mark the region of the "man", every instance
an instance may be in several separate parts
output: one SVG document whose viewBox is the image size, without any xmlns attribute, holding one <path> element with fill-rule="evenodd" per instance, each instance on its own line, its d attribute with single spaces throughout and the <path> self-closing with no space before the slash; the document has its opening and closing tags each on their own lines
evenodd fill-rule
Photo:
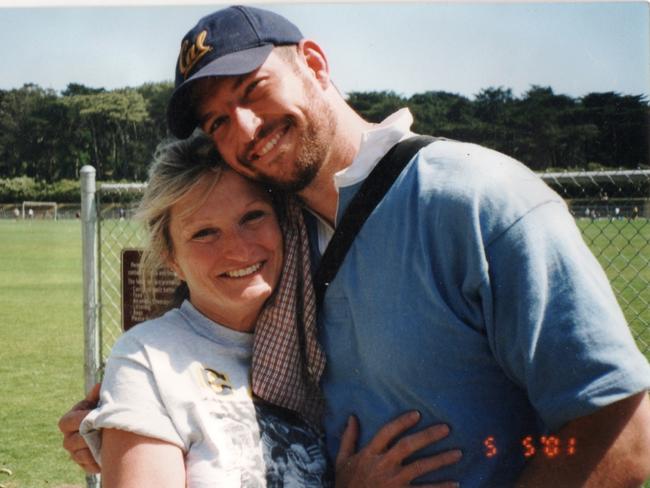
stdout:
<svg viewBox="0 0 650 488">
<path fill-rule="evenodd" d="M 439 139 L 420 151 L 407 166 L 359 232 L 335 279 L 329 285 L 319 317 L 319 337 L 328 359 L 321 385 L 329 407 L 323 419 L 330 453 L 334 457 L 341 444 L 340 434 L 350 414 L 362 419 L 359 444 L 364 446 L 385 421 L 408 409 L 418 409 L 425 423 L 448 422 L 452 434 L 434 449 L 462 448 L 463 460 L 422 479 L 435 481 L 455 479 L 463 486 L 637 486 L 650 475 L 650 367 L 636 347 L 603 272 L 583 242 L 563 201 L 524 166 L 501 154 L 470 144 Z M 332 83 L 325 54 L 318 44 L 304 38 L 289 21 L 265 10 L 233 6 L 202 19 L 185 37 L 177 68 L 176 89 L 169 104 L 169 128 L 177 137 L 187 137 L 197 126 L 211 136 L 227 163 L 244 175 L 299 194 L 313 217 L 311 228 L 315 255 L 323 252 L 349 202 L 382 156 L 396 143 L 410 136 L 411 115 L 403 109 L 378 125 L 368 123 L 352 110 Z"/>
</svg>

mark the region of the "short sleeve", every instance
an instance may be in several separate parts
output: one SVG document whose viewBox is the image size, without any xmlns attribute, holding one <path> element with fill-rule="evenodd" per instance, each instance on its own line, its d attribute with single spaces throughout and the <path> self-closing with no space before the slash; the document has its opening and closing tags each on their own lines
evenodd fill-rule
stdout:
<svg viewBox="0 0 650 488">
<path fill-rule="evenodd" d="M 161 399 L 158 386 L 145 347 L 127 334 L 121 337 L 114 347 L 108 360 L 102 384 L 99 406 L 88 415 L 81 424 L 80 431 L 87 442 L 96 460 L 101 464 L 101 428 L 112 428 L 131 432 L 144 436 L 163 440 L 179 447 L 185 451 L 186 447 Z"/>
<path fill-rule="evenodd" d="M 572 217 L 562 203 L 546 203 L 533 209 L 498 236 L 487 246 L 490 310 L 487 333 L 494 354 L 506 374 L 527 391 L 530 401 L 548 427 L 554 431 L 570 420 L 584 415 L 650 387 L 650 366 L 636 345 L 604 271 L 584 242 Z"/>
</svg>

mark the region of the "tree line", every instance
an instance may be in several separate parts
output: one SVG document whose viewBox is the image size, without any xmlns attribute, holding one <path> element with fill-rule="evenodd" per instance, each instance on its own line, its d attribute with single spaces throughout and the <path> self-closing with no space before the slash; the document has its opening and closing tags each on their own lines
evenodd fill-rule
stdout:
<svg viewBox="0 0 650 488">
<path fill-rule="evenodd" d="M 391 91 L 349 93 L 348 102 L 367 119 L 376 123 L 400 107 L 409 107 L 415 119 L 413 131 L 482 144 L 515 157 L 536 171 L 553 169 L 650 168 L 650 106 L 643 95 L 623 95 L 615 92 L 593 93 L 577 98 L 554 93 L 550 87 L 533 86 L 518 98 L 510 90 L 502 87 L 484 89 L 473 98 L 442 91 L 432 91 L 405 97 Z M 166 104 L 173 88 L 170 82 L 146 83 L 139 87 L 108 90 L 71 83 L 60 93 L 29 83 L 18 89 L 0 90 L 0 179 L 26 178 L 37 182 L 48 183 L 77 179 L 82 165 L 91 164 L 97 169 L 98 180 L 143 181 L 155 147 L 161 140 L 168 137 L 165 118 Z"/>
</svg>

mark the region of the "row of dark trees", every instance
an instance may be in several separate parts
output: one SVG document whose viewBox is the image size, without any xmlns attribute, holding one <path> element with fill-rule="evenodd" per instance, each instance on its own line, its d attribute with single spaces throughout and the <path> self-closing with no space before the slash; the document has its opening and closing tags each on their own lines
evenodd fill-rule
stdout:
<svg viewBox="0 0 650 488">
<path fill-rule="evenodd" d="M 561 169 L 634 168 L 650 167 L 650 106 L 644 96 L 619 94 L 614 92 L 592 93 L 580 98 L 556 94 L 548 87 L 533 86 L 520 98 L 515 97 L 510 89 L 496 88 L 484 89 L 471 100 L 463 96 L 444 92 L 429 92 L 415 95 L 406 99 L 391 92 L 350 94 L 350 103 L 372 120 L 377 121 L 401 106 L 408 106 L 415 118 L 414 131 L 478 143 L 496 149 L 516 158 L 535 170 Z"/>
<path fill-rule="evenodd" d="M 133 180 L 144 180 L 149 162 L 158 142 L 167 136 L 165 116 L 166 104 L 172 89 L 171 83 L 151 83 L 135 88 L 128 88 L 109 91 L 71 83 L 61 94 L 28 83 L 21 88 L 0 92 L 0 178 L 28 177 L 47 182 L 78 178 L 80 168 L 88 163 L 96 167 L 100 179 Z"/>
<path fill-rule="evenodd" d="M 355 92 L 348 95 L 348 102 L 368 120 L 379 121 L 402 106 L 408 106 L 414 115 L 416 132 L 474 142 L 502 151 L 520 160 L 535 170 L 570 168 L 650 168 L 650 105 L 644 96 L 613 93 L 592 93 L 578 99 L 556 93 L 549 87 L 533 86 L 520 97 L 515 97 L 509 88 L 485 88 L 472 99 L 448 92 L 427 92 L 404 97 L 392 92 Z M 71 83 L 61 94 L 30 83 L 18 89 L 0 91 L 0 178 L 28 177 L 46 182 L 77 178 L 79 170 L 85 164 L 95 165 L 100 179 L 125 180 L 143 180 L 155 147 L 161 139 L 168 137 L 164 113 L 173 85 L 165 82 L 109 91 Z"/>
</svg>

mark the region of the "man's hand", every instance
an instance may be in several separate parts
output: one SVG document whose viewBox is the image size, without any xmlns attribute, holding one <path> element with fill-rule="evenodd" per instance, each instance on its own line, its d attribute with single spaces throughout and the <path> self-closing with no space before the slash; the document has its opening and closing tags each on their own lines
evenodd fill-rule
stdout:
<svg viewBox="0 0 650 488">
<path fill-rule="evenodd" d="M 99 399 L 100 384 L 98 382 L 87 395 L 85 399 L 79 402 L 71 408 L 72 409 L 62 416 L 58 423 L 59 430 L 64 434 L 63 446 L 70 454 L 71 459 L 83 468 L 87 473 L 92 474 L 100 473 L 100 467 L 96 462 L 85 441 L 79 432 L 79 428 L 82 421 L 91 410 L 96 407 Z"/>
<path fill-rule="evenodd" d="M 618 488 L 639 487 L 650 475 L 650 402 L 647 392 L 642 392 L 604 407 L 592 414 L 568 422 L 557 434 L 562 439 L 577 438 L 575 454 L 568 457 L 549 459 L 544 456 L 536 456 L 525 469 L 517 485 L 518 488 L 532 488 L 552 486 L 590 488 Z"/>
<path fill-rule="evenodd" d="M 372 487 L 393 488 L 409 487 L 411 481 L 425 474 L 461 460 L 460 450 L 452 450 L 404 464 L 404 460 L 421 449 L 446 437 L 450 429 L 445 425 L 436 425 L 404 437 L 393 443 L 398 436 L 416 424 L 420 418 L 419 412 L 409 412 L 386 424 L 375 436 L 365 448 L 355 454 L 355 449 L 359 427 L 356 417 L 350 417 L 348 424 L 342 438 L 340 449 L 336 461 L 336 488 L 352 488 Z M 422 486 L 432 488 L 454 488 L 459 485 L 455 481 L 436 484 L 427 484 Z"/>
</svg>

